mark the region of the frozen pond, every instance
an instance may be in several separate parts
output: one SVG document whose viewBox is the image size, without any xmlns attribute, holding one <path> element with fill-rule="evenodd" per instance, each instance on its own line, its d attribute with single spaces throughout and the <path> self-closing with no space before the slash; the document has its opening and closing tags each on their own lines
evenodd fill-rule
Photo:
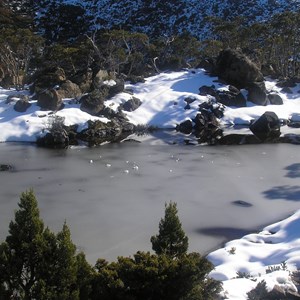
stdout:
<svg viewBox="0 0 300 300">
<path fill-rule="evenodd" d="M 37 148 L 31 145 L 9 144 L 0 144 L 0 163 L 12 164 L 15 169 L 10 172 L 0 172 L 1 187 L 0 194 L 0 240 L 3 241 L 7 234 L 9 221 L 13 218 L 21 192 L 32 187 L 37 196 L 42 217 L 46 226 L 55 231 L 59 230 L 65 219 L 70 227 L 74 243 L 87 254 L 88 260 L 93 264 L 99 257 L 114 260 L 120 255 L 128 256 L 139 250 L 151 250 L 150 236 L 158 232 L 158 224 L 164 213 L 164 203 L 171 200 L 178 203 L 179 214 L 184 229 L 189 237 L 190 251 L 197 251 L 204 254 L 218 246 L 228 238 L 234 238 L 278 220 L 299 209 L 300 191 L 299 181 L 300 173 L 299 146 L 286 144 L 234 146 L 191 146 L 128 142 L 118 144 L 110 144 L 95 148 L 76 148 L 65 150 L 54 150 Z"/>
</svg>

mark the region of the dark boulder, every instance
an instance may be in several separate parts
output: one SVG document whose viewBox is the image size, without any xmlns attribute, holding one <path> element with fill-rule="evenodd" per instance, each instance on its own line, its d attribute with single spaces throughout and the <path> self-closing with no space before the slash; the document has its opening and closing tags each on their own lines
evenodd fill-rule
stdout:
<svg viewBox="0 0 300 300">
<path fill-rule="evenodd" d="M 267 105 L 267 97 L 266 88 L 264 82 L 251 82 L 253 83 L 249 83 L 247 88 L 248 92 L 247 100 L 255 104 L 264 106 Z"/>
<path fill-rule="evenodd" d="M 246 100 L 244 96 L 239 89 L 231 85 L 230 85 L 228 90 L 217 90 L 214 85 L 210 86 L 203 86 L 199 88 L 199 94 L 203 96 L 210 95 L 210 96 L 215 97 L 216 101 L 223 104 L 227 106 L 244 107 L 246 106 Z"/>
<path fill-rule="evenodd" d="M 122 104 L 120 108 L 124 110 L 125 111 L 131 112 L 135 110 L 142 104 L 141 100 L 135 97 L 133 97 L 127 101 L 123 104 Z"/>
<path fill-rule="evenodd" d="M 187 104 L 191 104 L 196 101 L 196 98 L 194 97 L 188 97 L 184 98 L 184 100 Z"/>
<path fill-rule="evenodd" d="M 214 85 L 210 86 L 208 86 L 204 85 L 199 88 L 199 95 L 204 96 L 205 96 L 209 95 L 217 98 L 218 96 L 217 90 L 216 89 Z"/>
<path fill-rule="evenodd" d="M 228 83 L 238 87 L 239 88 L 247 88 L 250 83 L 257 82 L 263 82 L 264 78 L 257 65 L 254 63 L 246 56 L 240 51 L 231 49 L 227 49 L 220 52 L 219 56 L 217 58 L 215 70 L 214 70 L 217 75 Z"/>
<path fill-rule="evenodd" d="M 280 129 L 280 121 L 277 115 L 273 112 L 267 111 L 261 116 L 252 123 L 249 127 L 253 134 L 262 141 L 271 141 L 275 139 L 279 138 L 280 134 L 281 134 Z"/>
<path fill-rule="evenodd" d="M 91 69 L 89 68 L 85 70 L 78 71 L 74 76 L 70 77 L 70 80 L 74 83 L 78 85 L 82 93 L 87 93 L 91 91 L 92 84 L 93 80 L 93 73 Z"/>
<path fill-rule="evenodd" d="M 257 65 L 253 62 L 246 56 L 242 52 L 237 50 L 228 49 L 220 52 L 220 53 L 217 59 L 215 71 L 219 78 L 223 80 L 227 83 L 237 87 L 239 89 L 244 88 L 248 90 L 248 96 L 247 100 L 259 105 L 266 105 L 267 103 L 266 89 L 265 87 L 263 75 Z M 238 101 L 240 101 L 242 106 L 242 99 L 240 95 Z"/>
<path fill-rule="evenodd" d="M 214 112 L 211 110 L 204 109 L 202 108 L 193 120 L 194 124 L 194 133 L 197 139 L 198 139 L 198 143 L 202 143 L 215 144 L 217 139 L 221 137 L 223 133 L 221 128 L 220 127 L 219 121 Z"/>
<path fill-rule="evenodd" d="M 130 133 L 130 134 L 136 131 L 136 126 L 126 120 L 118 119 L 118 120 L 122 127 L 122 133 Z"/>
<path fill-rule="evenodd" d="M 280 95 L 279 95 L 275 93 L 271 93 L 267 95 L 268 99 L 270 103 L 270 104 L 275 105 L 281 105 L 283 104 L 283 100 Z"/>
<path fill-rule="evenodd" d="M 244 96 L 241 92 L 241 91 L 236 88 L 233 86 L 229 86 L 229 90 L 228 91 L 226 90 L 218 91 L 218 96 L 217 101 L 227 106 L 242 107 L 246 107 L 246 100 Z"/>
<path fill-rule="evenodd" d="M 123 79 L 117 79 L 115 80 L 116 84 L 114 85 L 109 86 L 108 97 L 109 98 L 110 98 L 118 94 L 119 93 L 123 92 L 125 88 L 125 84 Z"/>
<path fill-rule="evenodd" d="M 121 110 L 115 111 L 112 109 L 108 107 L 104 107 L 104 108 L 105 109 L 101 110 L 100 115 L 109 119 L 115 123 L 116 124 L 118 123 L 121 128 L 122 128 L 122 132 L 132 132 L 135 130 L 135 126 L 131 123 L 130 123 L 126 117 L 126 116 Z"/>
<path fill-rule="evenodd" d="M 176 130 L 182 133 L 187 134 L 191 134 L 193 130 L 193 124 L 191 120 L 187 120 L 183 122 L 176 126 Z"/>
<path fill-rule="evenodd" d="M 61 95 L 58 94 L 57 90 L 56 90 L 52 88 L 51 89 L 47 89 L 39 93 L 38 96 L 37 102 L 38 106 L 40 106 L 42 110 L 49 110 L 56 111 L 63 108 L 63 104 Z"/>
<path fill-rule="evenodd" d="M 67 80 L 64 82 L 59 86 L 58 93 L 62 98 L 77 98 L 81 96 L 82 94 L 81 90 L 78 85 L 74 83 L 69 80 Z"/>
<path fill-rule="evenodd" d="M 109 119 L 118 118 L 122 115 L 123 116 L 119 111 L 116 111 L 112 109 L 109 107 L 105 107 L 99 112 L 99 116 L 100 115 Z"/>
<path fill-rule="evenodd" d="M 212 113 L 216 118 L 222 118 L 224 115 L 225 106 L 224 105 L 220 103 L 210 99 L 210 100 L 204 102 L 199 105 L 199 111 L 202 112 L 202 110 L 205 114 L 207 110 L 208 111 Z"/>
<path fill-rule="evenodd" d="M 104 101 L 106 100 L 108 93 L 108 89 L 104 87 L 100 88 L 102 89 L 93 90 L 92 92 L 81 97 L 80 102 L 81 104 L 80 109 L 83 111 L 88 113 L 92 115 L 99 115 L 99 113 L 103 110 L 104 106 Z"/>
<path fill-rule="evenodd" d="M 210 111 L 206 110 L 201 110 L 196 116 L 193 120 L 194 124 L 195 122 L 194 129 L 199 130 L 200 130 L 203 128 L 208 128 L 212 129 L 220 127 L 219 126 L 219 122 L 215 115 Z"/>
<path fill-rule="evenodd" d="M 31 105 L 31 103 L 29 103 L 29 97 L 25 95 L 22 95 L 20 99 L 20 100 L 17 101 L 14 106 L 14 110 L 18 112 L 26 112 L 26 111 Z"/>
</svg>

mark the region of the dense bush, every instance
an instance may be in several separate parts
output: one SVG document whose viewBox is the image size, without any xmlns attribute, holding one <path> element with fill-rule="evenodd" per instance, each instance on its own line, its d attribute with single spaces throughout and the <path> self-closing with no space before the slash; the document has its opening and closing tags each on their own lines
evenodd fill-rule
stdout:
<svg viewBox="0 0 300 300">
<path fill-rule="evenodd" d="M 70 231 L 67 225 L 64 223 L 62 230 L 56 234 L 45 228 L 42 220 L 39 215 L 39 211 L 37 201 L 32 190 L 22 193 L 19 204 L 19 209 L 15 213 L 15 220 L 10 222 L 9 227 L 9 234 L 6 239 L 0 246 L 0 299 L 22 299 L 26 300 L 37 299 L 43 299 L 48 300 L 53 299 L 80 299 L 80 291 L 86 289 L 88 282 L 82 280 L 82 278 L 88 278 L 93 273 L 92 268 L 88 267 L 83 254 L 76 254 L 76 246 L 72 243 Z"/>
<path fill-rule="evenodd" d="M 76 248 L 71 239 L 70 231 L 67 225 L 63 224 L 62 230 L 56 234 L 46 227 L 40 217 L 36 197 L 31 189 L 20 196 L 19 208 L 15 213 L 15 219 L 9 224 L 9 234 L 4 242 L 0 244 L 0 300 L 8 299 L 29 300 L 33 299 L 46 300 L 74 300 L 78 299 L 85 300 L 91 299 L 112 300 L 163 300 L 167 299 L 178 300 L 204 300 L 214 299 L 221 288 L 221 284 L 207 276 L 213 267 L 209 261 L 198 253 L 187 253 L 187 238 L 182 230 L 177 214 L 176 203 L 166 204 L 165 220 L 160 222 L 159 242 L 167 251 L 158 250 L 159 254 L 153 254 L 139 251 L 131 257 L 119 257 L 116 262 L 109 263 L 100 258 L 93 269 L 87 262 L 84 253 L 77 253 Z M 180 246 L 171 251 L 168 235 L 172 237 L 176 236 L 176 244 Z M 162 227 L 168 228 L 163 234 Z M 162 240 L 168 240 L 167 244 Z M 183 243 L 179 242 L 182 237 Z"/>
<path fill-rule="evenodd" d="M 167 70 L 177 70 L 187 67 L 197 67 L 203 58 L 213 58 L 222 50 L 228 48 L 240 49 L 260 65 L 268 67 L 278 77 L 300 77 L 300 71 L 299 64 L 300 42 L 299 38 L 300 12 L 282 12 L 265 21 L 249 23 L 242 17 L 237 17 L 225 20 L 215 17 L 207 17 L 207 28 L 211 29 L 211 34 L 201 41 L 192 36 L 187 32 L 179 34 L 173 34 L 162 32 L 150 37 L 140 32 L 132 32 L 121 29 L 114 29 L 91 32 L 84 8 L 78 5 L 66 4 L 45 0 L 41 1 L 40 6 L 48 9 L 43 10 L 39 19 L 35 21 L 33 12 L 36 4 L 32 1 L 12 1 L 5 0 L 0 2 L 0 84 L 17 85 L 22 81 L 22 76 L 26 76 L 36 69 L 47 67 L 60 67 L 64 69 L 69 80 L 73 75 L 89 68 L 96 74 L 100 68 L 118 76 L 148 76 L 156 72 Z M 5 76 L 13 77 L 10 81 L 4 80 Z M 171 5 L 170 12 L 175 8 Z"/>
</svg>

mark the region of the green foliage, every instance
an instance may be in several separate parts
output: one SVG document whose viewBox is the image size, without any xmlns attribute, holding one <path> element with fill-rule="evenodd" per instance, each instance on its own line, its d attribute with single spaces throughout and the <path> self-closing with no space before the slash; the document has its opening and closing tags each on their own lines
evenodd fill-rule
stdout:
<svg viewBox="0 0 300 300">
<path fill-rule="evenodd" d="M 23 28 L 24 29 L 33 28 L 34 18 L 34 5 L 33 0 L 16 0 L 12 1 L 8 0 L 0 0 L 0 28 L 11 28 L 15 29 L 19 28 L 19 29 Z"/>
<path fill-rule="evenodd" d="M 131 32 L 123 30 L 109 30 L 111 31 L 100 32 L 92 39 L 90 41 L 94 46 L 98 55 L 97 60 L 99 67 L 106 69 L 110 72 L 123 73 L 127 75 L 136 74 L 134 75 L 139 75 L 143 74 L 146 64 L 149 63 L 149 51 L 151 47 L 148 36 L 144 34 Z"/>
<path fill-rule="evenodd" d="M 36 277 L 40 271 L 41 265 L 40 263 L 43 259 L 43 237 L 44 225 L 42 221 L 39 217 L 39 212 L 36 199 L 31 189 L 29 192 L 22 193 L 19 205 L 19 209 L 15 214 L 15 221 L 11 221 L 9 228 L 9 234 L 6 239 L 6 242 L 1 244 L 0 263 L 0 271 L 2 274 L 1 282 L 2 286 L 6 286 L 9 294 L 11 295 L 15 294 L 24 299 L 31 299 L 33 292 L 34 286 L 37 282 Z"/>
<path fill-rule="evenodd" d="M 2 67 L 3 72 L 6 77 L 11 77 L 11 84 L 17 87 L 22 86 L 24 82 L 24 76 L 27 75 L 30 67 L 33 67 L 32 62 L 35 59 L 41 54 L 41 48 L 43 43 L 43 39 L 35 34 L 29 29 L 15 29 L 5 28 L 0 30 L 0 67 Z"/>
<path fill-rule="evenodd" d="M 265 300 L 269 299 L 269 294 L 267 288 L 266 282 L 263 280 L 261 281 L 260 281 L 254 289 L 247 293 L 247 299 L 250 300 Z"/>
<path fill-rule="evenodd" d="M 234 255 L 236 252 L 236 248 L 235 247 L 231 247 L 228 251 L 229 254 Z"/>
<path fill-rule="evenodd" d="M 45 47 L 44 52 L 43 60 L 41 65 L 45 67 L 45 68 L 52 67 L 56 68 L 57 67 L 64 69 L 65 73 L 69 77 L 75 74 L 79 71 L 87 69 L 92 64 L 93 60 L 93 51 L 91 46 L 84 39 L 79 41 L 71 43 L 61 44 L 57 43 Z"/>
<path fill-rule="evenodd" d="M 152 51 L 156 53 L 152 56 L 157 58 L 157 62 L 159 69 L 166 70 L 164 69 L 174 70 L 178 70 L 182 68 L 189 67 L 196 67 L 199 62 L 201 58 L 200 51 L 201 47 L 201 43 L 195 38 L 186 32 L 179 35 L 172 36 L 168 37 L 160 37 L 156 39 L 153 43 L 155 47 Z"/>
<path fill-rule="evenodd" d="M 62 132 L 64 129 L 64 124 L 65 118 L 61 116 L 59 116 L 55 114 L 48 116 L 46 127 L 47 130 L 54 135 L 57 133 Z"/>
<path fill-rule="evenodd" d="M 138 252 L 131 257 L 119 257 L 116 262 L 109 263 L 102 259 L 98 259 L 94 269 L 87 262 L 83 252 L 76 254 L 76 248 L 71 239 L 71 233 L 66 223 L 63 224 L 62 230 L 55 234 L 48 228 L 44 228 L 44 223 L 40 217 L 37 201 L 32 190 L 22 193 L 20 198 L 19 209 L 15 213 L 15 219 L 9 224 L 9 234 L 4 242 L 0 246 L 0 300 L 12 299 L 23 300 L 37 299 L 42 300 L 144 300 L 163 300 L 167 299 L 178 300 L 214 300 L 221 288 L 221 283 L 208 277 L 208 273 L 213 269 L 213 265 L 198 253 L 187 253 L 187 238 L 183 232 L 177 216 L 176 204 L 171 202 L 166 207 L 166 213 L 165 220 L 160 224 L 167 229 L 176 228 L 176 239 L 171 239 L 178 247 L 169 249 L 158 255 L 147 252 Z M 174 237 L 172 230 L 166 230 L 164 239 L 168 231 L 170 236 Z M 180 238 L 184 243 L 180 243 Z"/>
<path fill-rule="evenodd" d="M 160 220 L 159 227 L 159 234 L 151 237 L 152 249 L 159 255 L 164 254 L 173 258 L 179 257 L 187 253 L 188 247 L 188 238 L 182 228 L 182 226 L 178 216 L 177 204 L 172 202 L 168 203 L 170 204 L 165 203 L 165 214 L 164 218 Z"/>
<path fill-rule="evenodd" d="M 197 253 L 191 253 L 176 259 L 166 255 L 155 255 L 148 252 L 138 252 L 132 257 L 119 257 L 117 261 L 109 264 L 105 261 L 99 260 L 96 266 L 98 272 L 94 282 L 92 299 L 96 299 L 107 300 L 111 299 L 134 300 L 144 299 L 151 300 L 162 300 L 166 299 L 179 300 L 213 299 L 220 290 L 221 286 L 219 282 L 207 278 L 207 274 L 211 271 L 213 267 L 210 262 Z"/>
<path fill-rule="evenodd" d="M 266 274 L 269 274 L 273 272 L 282 270 L 285 271 L 287 270 L 287 265 L 285 261 L 283 261 L 280 265 L 274 266 L 268 266 L 268 268 L 266 270 Z"/>
<path fill-rule="evenodd" d="M 249 274 L 251 273 L 238 271 L 236 274 L 237 274 L 236 278 L 244 278 L 249 279 L 253 277 Z"/>
<path fill-rule="evenodd" d="M 272 65 L 275 70 L 277 76 L 290 77 L 294 77 L 299 76 L 300 72 L 299 64 L 300 42 L 299 35 L 300 31 L 300 12 L 286 11 L 275 15 L 268 21 L 257 23 L 248 24 L 244 22 L 243 18 L 238 17 L 229 21 L 225 21 L 219 18 L 211 17 L 207 19 L 212 29 L 214 35 L 213 38 L 205 41 L 202 49 L 204 56 L 216 55 L 216 49 L 220 48 L 223 49 L 229 47 L 242 49 L 253 59 L 262 64 Z"/>
<path fill-rule="evenodd" d="M 76 248 L 71 239 L 70 231 L 66 223 L 63 226 L 62 230 L 56 234 L 52 233 L 48 228 L 44 228 L 43 221 L 40 219 L 37 201 L 32 190 L 22 193 L 20 198 L 19 209 L 15 213 L 15 220 L 10 222 L 9 229 L 9 234 L 4 242 L 0 246 L 0 290 L 2 295 L 16 299 L 65 300 L 88 299 L 86 298 L 79 298 L 80 294 L 84 295 L 89 285 L 90 275 L 92 271 L 85 260 L 84 255 L 76 255 Z"/>
<path fill-rule="evenodd" d="M 112 74 L 139 75 L 147 76 L 163 70 L 177 70 L 187 67 L 197 67 L 202 58 L 209 58 L 217 56 L 220 51 L 228 47 L 241 49 L 253 60 L 262 65 L 271 65 L 278 77 L 295 77 L 300 76 L 300 33 L 300 12 L 285 11 L 274 16 L 268 21 L 248 23 L 240 16 L 225 20 L 217 17 L 206 17 L 206 27 L 211 29 L 212 35 L 200 41 L 186 32 L 177 35 L 176 30 L 163 36 L 159 34 L 165 29 L 163 22 L 155 25 L 157 32 L 154 39 L 142 33 L 116 29 L 93 32 L 89 31 L 90 22 L 82 6 L 73 4 L 65 4 L 60 1 L 41 0 L 38 5 L 42 8 L 43 12 L 35 23 L 33 14 L 36 2 L 31 0 L 15 0 L 13 1 L 0 1 L 0 74 L 4 73 L 7 78 L 2 80 L 1 85 L 8 87 L 12 85 L 18 86 L 23 84 L 25 76 L 36 67 L 60 67 L 64 69 L 68 78 L 81 71 L 91 67 L 95 74 L 100 69 L 104 69 Z M 150 14 L 156 14 L 162 7 L 170 4 L 155 3 L 143 4 Z M 170 14 L 180 9 L 180 0 L 177 5 L 171 5 L 168 10 Z M 213 5 L 213 10 L 218 11 L 217 7 Z"/>
</svg>

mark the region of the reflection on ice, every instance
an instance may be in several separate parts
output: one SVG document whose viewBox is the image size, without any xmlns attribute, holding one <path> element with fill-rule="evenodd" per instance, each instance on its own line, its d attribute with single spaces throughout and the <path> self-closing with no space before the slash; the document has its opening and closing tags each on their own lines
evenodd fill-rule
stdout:
<svg viewBox="0 0 300 300">
<path fill-rule="evenodd" d="M 9 222 L 13 217 L 21 192 L 31 187 L 35 190 L 44 222 L 53 230 L 59 230 L 65 219 L 70 226 L 74 243 L 86 252 L 88 258 L 93 264 L 99 256 L 114 261 L 118 255 L 131 255 L 138 250 L 151 250 L 150 236 L 156 232 L 159 221 L 163 215 L 164 203 L 171 200 L 177 203 L 180 217 L 183 227 L 190 239 L 190 250 L 205 253 L 217 247 L 228 238 L 235 237 L 278 220 L 299 208 L 296 194 L 299 195 L 299 187 L 295 181 L 299 172 L 298 146 L 282 144 L 272 145 L 226 146 L 221 147 L 169 145 L 150 138 L 146 142 L 136 143 L 109 144 L 96 148 L 76 148 L 61 150 L 38 149 L 31 145 L 1 144 L 0 163 L 12 164 L 15 168 L 15 172 L 0 172 L 1 187 L 0 194 L 0 240 L 4 239 L 7 234 Z"/>
</svg>

